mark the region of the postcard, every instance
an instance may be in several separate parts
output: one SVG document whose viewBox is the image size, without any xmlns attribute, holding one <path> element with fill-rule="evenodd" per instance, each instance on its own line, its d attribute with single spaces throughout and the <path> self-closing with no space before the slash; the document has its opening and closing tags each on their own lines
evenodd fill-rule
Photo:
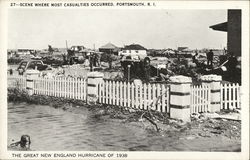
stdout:
<svg viewBox="0 0 250 160">
<path fill-rule="evenodd" d="M 6 1 L 0 1 L 1 17 L 1 105 L 0 114 L 1 138 L 0 159 L 118 159 L 122 160 L 145 159 L 221 159 L 245 160 L 249 159 L 249 26 L 249 1 L 62 1 L 34 1 L 28 0 Z"/>
</svg>

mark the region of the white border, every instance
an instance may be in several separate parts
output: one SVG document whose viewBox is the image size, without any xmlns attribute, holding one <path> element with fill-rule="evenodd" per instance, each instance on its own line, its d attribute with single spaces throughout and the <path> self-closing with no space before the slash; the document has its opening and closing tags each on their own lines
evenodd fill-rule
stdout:
<svg viewBox="0 0 250 160">
<path fill-rule="evenodd" d="M 238 160 L 248 159 L 249 153 L 249 1 L 128 1 L 131 2 L 152 2 L 156 3 L 156 7 L 118 7 L 113 9 L 180 9 L 242 9 L 242 74 L 243 72 L 242 80 L 242 84 L 243 88 L 242 93 L 242 151 L 238 153 L 226 152 L 116 152 L 112 151 L 108 152 L 97 152 L 100 153 L 128 153 L 130 157 L 126 158 L 119 158 L 122 159 L 189 159 L 191 160 L 196 159 L 227 159 Z M 7 10 L 8 10 L 10 1 L 2 0 L 0 3 L 0 21 L 1 26 L 0 30 L 1 40 L 0 48 L 2 58 L 0 60 L 1 70 L 0 74 L 1 80 L 0 86 L 1 88 L 0 92 L 1 96 L 0 119 L 1 134 L 0 139 L 0 159 L 13 159 L 11 155 L 13 153 L 25 153 L 23 152 L 15 152 L 7 151 L 7 98 L 6 84 L 7 74 L 7 53 L 7 32 Z M 62 152 L 42 152 L 35 151 L 31 152 L 24 152 L 27 153 L 62 153 Z M 108 9 L 112 9 L 111 7 L 93 7 L 93 9 Z M 96 152 L 92 152 L 84 151 L 83 153 L 98 153 Z M 68 152 L 62 151 L 65 153 L 80 153 L 78 152 Z M 51 2 L 64 2 L 62 1 L 48 1 Z M 107 159 L 118 159 L 116 158 L 104 158 Z M 73 1 L 76 2 L 84 2 L 82 1 Z M 103 1 L 94 1 L 97 2 L 105 2 Z M 78 9 L 84 9 L 82 8 L 75 8 Z M 26 0 L 25 2 L 31 2 Z M 40 2 L 36 1 L 31 1 L 33 2 Z M 46 1 L 40 1 L 41 3 Z M 93 2 L 92 0 L 87 2 Z M 125 0 L 120 2 L 126 2 Z M 90 7 L 86 8 L 90 10 Z M 65 9 L 64 7 L 59 9 Z M 83 159 L 89 159 L 88 157 Z M 112 2 L 110 1 L 104 1 L 107 2 Z M 28 9 L 30 7 L 25 7 Z"/>
</svg>

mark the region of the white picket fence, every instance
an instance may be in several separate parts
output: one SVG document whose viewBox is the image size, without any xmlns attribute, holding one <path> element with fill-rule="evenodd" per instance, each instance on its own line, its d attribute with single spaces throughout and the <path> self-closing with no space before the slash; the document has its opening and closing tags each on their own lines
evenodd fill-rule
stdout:
<svg viewBox="0 0 250 160">
<path fill-rule="evenodd" d="M 136 84 L 129 82 L 118 81 L 110 80 L 103 80 L 103 82 L 98 85 L 98 103 L 105 104 L 114 105 L 123 107 L 128 108 L 132 108 L 146 110 L 151 109 L 156 111 L 169 113 L 170 111 L 169 106 L 170 102 L 169 85 L 165 83 L 148 83 Z M 46 78 L 40 77 L 34 80 L 34 94 L 68 98 L 86 101 L 87 99 L 87 83 L 86 79 L 77 77 L 63 77 L 60 76 L 56 77 Z M 211 102 L 211 91 L 209 85 L 195 85 L 191 87 L 191 104 L 190 109 L 191 113 L 206 112 L 212 111 L 211 110 L 210 106 Z M 240 89 L 239 84 L 229 83 L 231 84 L 221 84 L 220 91 L 221 95 L 220 100 L 221 105 L 221 109 L 241 108 Z M 8 76 L 8 87 L 12 88 L 16 87 L 22 90 L 26 90 L 26 77 L 22 76 Z"/>
<path fill-rule="evenodd" d="M 193 85 L 195 86 L 191 86 L 191 104 L 190 109 L 191 113 L 207 112 L 211 111 L 210 104 L 210 98 L 211 94 L 210 87 L 207 85 Z"/>
<path fill-rule="evenodd" d="M 221 109 L 228 109 L 239 108 L 237 109 L 241 108 L 240 90 L 241 87 L 237 84 L 231 83 L 233 84 L 221 84 L 221 101 L 220 99 L 221 105 Z"/>
<path fill-rule="evenodd" d="M 17 88 L 21 90 L 26 90 L 27 85 L 26 84 L 26 77 L 24 76 L 9 76 L 8 78 L 7 85 L 8 83 L 8 88 Z"/>
<path fill-rule="evenodd" d="M 98 86 L 98 102 L 104 104 L 114 105 L 118 106 L 138 109 L 145 110 L 151 109 L 154 110 L 161 112 L 169 112 L 169 87 L 167 84 L 153 83 L 144 83 L 136 85 L 134 83 L 128 82 L 117 81 L 109 80 L 105 80 L 99 85 Z"/>
<path fill-rule="evenodd" d="M 67 77 L 57 76 L 59 77 L 43 78 L 39 77 L 39 78 L 34 80 L 34 94 L 40 95 L 44 95 L 51 96 L 68 98 L 72 99 L 83 100 L 85 101 L 87 96 L 86 90 L 87 91 L 86 79 L 81 78 L 77 77 Z"/>
</svg>

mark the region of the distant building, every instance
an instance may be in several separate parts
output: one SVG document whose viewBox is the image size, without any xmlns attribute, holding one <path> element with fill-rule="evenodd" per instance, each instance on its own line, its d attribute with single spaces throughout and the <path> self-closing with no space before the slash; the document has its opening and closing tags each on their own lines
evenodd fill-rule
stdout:
<svg viewBox="0 0 250 160">
<path fill-rule="evenodd" d="M 209 27 L 212 28 L 214 30 L 227 32 L 227 45 L 228 53 L 237 56 L 241 56 L 241 10 L 237 9 L 229 9 L 228 12 L 228 21 L 223 23 L 217 24 Z"/>
<path fill-rule="evenodd" d="M 181 52 L 188 49 L 188 47 L 178 47 L 177 50 L 179 52 Z"/>
<path fill-rule="evenodd" d="M 69 49 L 75 52 L 80 52 L 84 50 L 86 48 L 83 46 L 73 46 Z"/>
<path fill-rule="evenodd" d="M 111 43 L 107 43 L 106 45 L 100 47 L 99 50 L 101 52 L 109 54 L 113 54 L 118 55 L 118 53 L 120 50 L 120 48 Z"/>
<path fill-rule="evenodd" d="M 132 45 L 128 45 L 123 48 L 122 51 L 119 52 L 119 55 L 126 56 L 133 56 L 146 57 L 147 55 L 147 49 L 142 46 L 138 44 L 130 44 Z"/>
<path fill-rule="evenodd" d="M 17 54 L 20 55 L 29 55 L 35 51 L 34 49 L 17 49 Z"/>
</svg>

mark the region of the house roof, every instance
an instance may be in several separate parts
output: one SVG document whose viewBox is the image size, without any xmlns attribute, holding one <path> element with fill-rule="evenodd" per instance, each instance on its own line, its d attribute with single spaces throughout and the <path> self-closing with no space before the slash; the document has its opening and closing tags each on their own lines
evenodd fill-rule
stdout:
<svg viewBox="0 0 250 160">
<path fill-rule="evenodd" d="M 125 50 L 148 50 L 142 46 L 138 44 L 130 44 L 132 45 L 125 46 L 124 49 Z"/>
<path fill-rule="evenodd" d="M 111 43 L 107 43 L 107 44 L 99 48 L 102 49 L 117 49 L 118 47 Z"/>
<path fill-rule="evenodd" d="M 225 22 L 224 23 L 220 23 L 215 25 L 210 26 L 209 28 L 213 28 L 211 29 L 219 31 L 223 31 L 227 32 L 227 24 L 229 23 Z"/>
</svg>

